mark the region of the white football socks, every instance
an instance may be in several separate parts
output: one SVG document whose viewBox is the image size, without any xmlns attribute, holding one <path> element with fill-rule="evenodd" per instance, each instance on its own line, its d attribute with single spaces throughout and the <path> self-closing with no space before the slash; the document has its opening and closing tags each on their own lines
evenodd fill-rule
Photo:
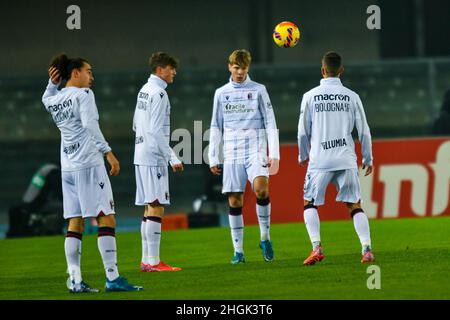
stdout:
<svg viewBox="0 0 450 320">
<path fill-rule="evenodd" d="M 256 209 L 260 230 L 261 241 L 267 240 L 270 240 L 270 216 L 271 206 L 269 198 L 267 198 L 262 200 L 258 199 L 257 200 Z"/>
<path fill-rule="evenodd" d="M 80 262 L 81 262 L 81 246 L 82 242 L 81 239 L 82 235 L 78 233 L 68 231 L 66 236 L 64 245 L 67 264 L 68 266 L 68 272 L 71 280 L 78 284 L 82 281 Z"/>
<path fill-rule="evenodd" d="M 353 221 L 356 232 L 360 240 L 362 247 L 363 254 L 365 249 L 369 248 L 370 250 L 371 246 L 370 229 L 368 219 L 364 212 L 360 211 L 353 215 Z"/>
<path fill-rule="evenodd" d="M 317 209 L 314 207 L 310 207 L 304 210 L 304 219 L 307 230 L 308 233 L 312 244 L 313 244 L 313 250 L 317 249 L 317 248 L 320 244 L 320 221 Z"/>
<path fill-rule="evenodd" d="M 243 253 L 243 233 L 244 223 L 242 214 L 234 215 L 229 214 L 229 222 L 231 231 L 231 235 L 233 243 L 234 251 L 236 252 Z"/>
<path fill-rule="evenodd" d="M 119 277 L 119 274 L 117 264 L 117 251 L 115 233 L 115 229 L 107 227 L 100 227 L 98 230 L 98 246 L 103 262 L 106 274 L 107 279 L 110 281 L 114 280 Z"/>
<path fill-rule="evenodd" d="M 148 252 L 147 253 L 147 258 L 148 264 L 152 265 L 156 265 L 160 263 L 160 252 L 161 230 L 161 224 L 162 220 L 160 217 L 153 216 L 147 217 L 146 228 L 146 235 Z"/>
<path fill-rule="evenodd" d="M 142 248 L 142 256 L 141 261 L 143 264 L 147 264 L 148 262 L 148 249 L 146 233 L 146 218 L 145 216 L 142 220 L 141 225 L 141 230 Z"/>
</svg>

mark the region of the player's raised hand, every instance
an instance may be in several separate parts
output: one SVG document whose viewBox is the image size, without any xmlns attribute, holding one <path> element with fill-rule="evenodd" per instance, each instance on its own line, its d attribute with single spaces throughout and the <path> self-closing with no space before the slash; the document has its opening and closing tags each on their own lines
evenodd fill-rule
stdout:
<svg viewBox="0 0 450 320">
<path fill-rule="evenodd" d="M 275 159 L 269 158 L 268 167 L 269 165 L 269 175 L 274 175 L 278 173 L 279 169 L 279 159 Z"/>
<path fill-rule="evenodd" d="M 219 166 L 213 166 L 215 167 L 211 167 L 210 170 L 214 175 L 220 175 L 222 170 L 221 169 Z"/>
<path fill-rule="evenodd" d="M 373 171 L 373 166 L 365 165 L 363 165 L 362 168 L 363 170 L 366 169 L 366 171 L 364 175 L 365 176 L 366 176 L 370 175 Z M 366 168 L 367 166 L 367 170 Z"/>
<path fill-rule="evenodd" d="M 106 158 L 111 167 L 110 174 L 112 176 L 116 176 L 119 174 L 120 170 L 120 166 L 119 162 L 111 150 L 110 152 L 106 153 Z"/>
<path fill-rule="evenodd" d="M 54 85 L 59 84 L 61 82 L 61 78 L 59 70 L 55 67 L 50 67 L 48 70 L 49 77 Z"/>
<path fill-rule="evenodd" d="M 178 163 L 180 164 L 176 164 L 172 165 L 173 172 L 180 172 L 184 170 L 184 168 L 183 163 Z"/>
</svg>

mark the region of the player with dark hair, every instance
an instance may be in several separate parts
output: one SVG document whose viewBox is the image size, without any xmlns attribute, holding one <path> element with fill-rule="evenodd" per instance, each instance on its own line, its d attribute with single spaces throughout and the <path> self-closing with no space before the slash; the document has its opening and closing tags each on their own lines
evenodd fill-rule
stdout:
<svg viewBox="0 0 450 320">
<path fill-rule="evenodd" d="M 363 169 L 367 168 L 365 175 L 371 174 L 373 166 L 371 135 L 361 100 L 357 94 L 342 85 L 340 78 L 344 71 L 341 56 L 335 52 L 328 52 L 323 56 L 321 70 L 323 78 L 318 86 L 303 95 L 298 128 L 299 164 L 305 166 L 309 162 L 304 184 L 304 221 L 314 249 L 309 256 L 302 264 L 311 265 L 324 259 L 323 251 L 320 238 L 320 222 L 318 214 L 318 206 L 324 204 L 325 191 L 329 183 L 334 183 L 338 192 L 336 200 L 345 202 L 350 214 L 353 219 L 354 225 L 362 246 L 362 263 L 373 262 L 374 258 L 371 247 L 370 229 L 368 219 L 361 206 L 361 196 L 354 142 L 352 136 L 352 130 L 356 127 L 362 147 L 362 157 Z"/>
<path fill-rule="evenodd" d="M 64 214 L 64 218 L 68 220 L 68 229 L 65 240 L 65 251 L 68 268 L 69 278 L 67 283 L 70 293 L 91 292 L 99 292 L 82 280 L 80 263 L 81 255 L 81 244 L 84 222 L 84 218 L 93 217 L 98 220 L 98 246 L 103 262 L 106 274 L 106 291 L 127 291 L 142 290 L 142 287 L 132 285 L 123 277 L 119 276 L 117 264 L 117 253 L 115 233 L 116 223 L 112 190 L 109 179 L 104 163 L 104 156 L 111 166 L 110 175 L 115 176 L 119 174 L 120 166 L 99 128 L 99 117 L 94 95 L 90 88 L 94 79 L 91 66 L 87 60 L 82 58 L 69 58 L 63 53 L 54 58 L 50 64 L 49 71 L 50 79 L 42 99 L 46 111 L 50 113 L 61 134 L 61 168 Z M 66 81 L 64 89 L 58 90 L 60 81 Z"/>
<path fill-rule="evenodd" d="M 170 103 L 165 87 L 173 82 L 178 64 L 177 60 L 165 52 L 157 52 L 150 57 L 149 64 L 152 73 L 137 95 L 137 102 L 133 122 L 133 129 L 135 133 L 135 147 L 134 160 L 136 179 L 136 199 L 135 204 L 139 206 L 145 206 L 143 218 L 141 224 L 142 248 L 142 257 L 140 267 L 142 272 L 167 271 L 178 271 L 182 269 L 170 266 L 160 260 L 160 249 L 161 229 L 164 212 L 164 206 L 170 205 L 169 193 L 168 162 L 172 167 L 174 172 L 183 171 L 183 164 L 175 155 L 169 144 L 170 136 Z"/>
<path fill-rule="evenodd" d="M 223 153 L 223 188 L 221 192 L 228 195 L 229 213 L 229 220 L 234 250 L 234 255 L 230 263 L 235 264 L 245 262 L 243 246 L 243 233 L 244 223 L 242 213 L 245 187 L 248 179 L 256 196 L 256 208 L 260 229 L 260 246 L 264 261 L 271 261 L 275 258 L 270 237 L 270 218 L 271 206 L 269 196 L 269 175 L 277 172 L 280 158 L 278 132 L 272 105 L 265 86 L 251 80 L 248 74 L 251 61 L 251 54 L 246 50 L 234 50 L 229 57 L 228 66 L 231 76 L 228 83 L 215 91 L 210 133 L 209 158 L 210 171 L 215 175 L 220 175 L 222 170 L 222 161 L 221 157 Z M 221 147 L 223 141 L 223 150 Z"/>
</svg>

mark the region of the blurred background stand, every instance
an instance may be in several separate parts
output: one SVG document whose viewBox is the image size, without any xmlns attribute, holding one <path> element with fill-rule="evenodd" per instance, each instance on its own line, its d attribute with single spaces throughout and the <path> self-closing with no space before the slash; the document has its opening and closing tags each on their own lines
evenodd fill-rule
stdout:
<svg viewBox="0 0 450 320">
<path fill-rule="evenodd" d="M 433 128 L 433 134 L 438 135 L 446 135 L 450 134 L 450 89 L 448 89 L 445 94 L 440 112 L 434 123 Z"/>
<path fill-rule="evenodd" d="M 61 182 L 61 174 L 60 167 L 53 163 L 46 163 L 39 168 L 34 174 L 28 187 L 22 198 L 21 203 L 15 205 L 10 207 L 8 212 L 9 218 L 9 229 L 6 235 L 8 238 L 29 236 L 63 234 L 64 225 Z"/>
<path fill-rule="evenodd" d="M 227 204 L 226 198 L 222 193 L 222 176 L 216 176 L 211 174 L 208 167 L 208 171 L 206 174 L 206 180 L 204 193 L 194 199 L 192 204 L 193 208 L 192 212 L 188 213 L 188 218 L 189 228 L 204 227 L 211 227 L 224 225 L 228 225 Z"/>
</svg>

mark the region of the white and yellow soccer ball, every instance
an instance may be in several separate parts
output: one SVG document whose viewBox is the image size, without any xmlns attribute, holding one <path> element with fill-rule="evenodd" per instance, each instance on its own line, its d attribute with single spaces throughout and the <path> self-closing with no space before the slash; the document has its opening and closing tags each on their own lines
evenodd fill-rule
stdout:
<svg viewBox="0 0 450 320">
<path fill-rule="evenodd" d="M 280 47 L 286 48 L 290 48 L 296 46 L 299 41 L 300 37 L 300 32 L 298 28 L 294 23 L 287 21 L 283 21 L 275 26 L 273 33 L 273 38 L 275 43 Z"/>
</svg>

